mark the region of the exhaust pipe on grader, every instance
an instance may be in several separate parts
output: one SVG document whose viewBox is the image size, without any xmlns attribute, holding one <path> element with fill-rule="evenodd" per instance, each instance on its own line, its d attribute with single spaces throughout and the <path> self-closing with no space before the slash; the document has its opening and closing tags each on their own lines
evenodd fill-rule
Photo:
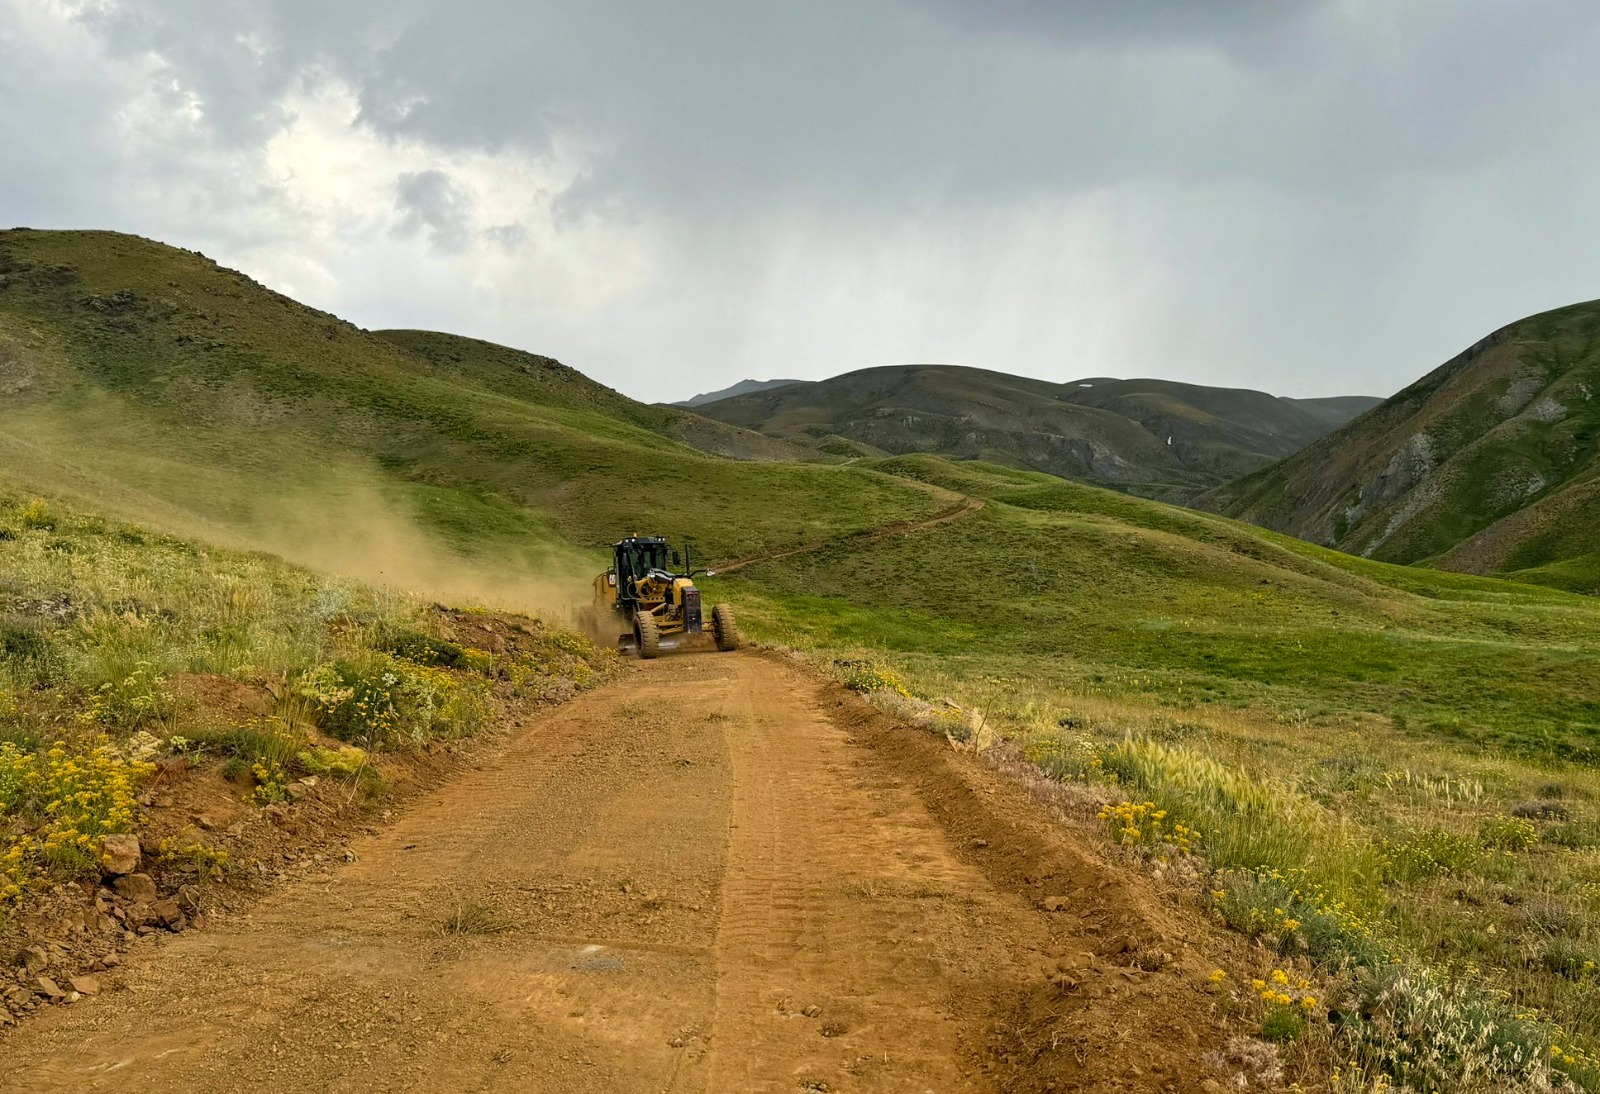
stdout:
<svg viewBox="0 0 1600 1094">
<path fill-rule="evenodd" d="M 595 577 L 593 603 L 585 612 L 584 627 L 603 642 L 615 638 L 620 649 L 635 650 L 645 660 L 705 632 L 708 625 L 717 650 L 737 650 L 743 641 L 729 604 L 716 604 L 707 619 L 703 612 L 700 591 L 692 581 L 697 572 L 712 576 L 709 571 L 693 569 L 687 544 L 682 555 L 663 538 L 633 535 L 615 544 L 613 568 Z"/>
</svg>

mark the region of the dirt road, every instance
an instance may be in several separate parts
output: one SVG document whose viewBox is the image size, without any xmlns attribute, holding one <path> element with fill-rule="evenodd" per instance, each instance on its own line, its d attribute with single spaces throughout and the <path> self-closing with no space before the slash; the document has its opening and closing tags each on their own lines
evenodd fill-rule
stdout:
<svg viewBox="0 0 1600 1094">
<path fill-rule="evenodd" d="M 928 735 L 906 729 L 776 658 L 744 654 L 665 657 L 522 727 L 495 757 L 405 809 L 391 828 L 352 844 L 357 860 L 277 891 L 244 915 L 151 951 L 102 996 L 49 1010 L 0 1041 L 0 1088 L 17 1090 L 686 1092 L 693 1091 L 1196 1090 L 1199 1052 L 1221 1035 L 1207 1024 L 1203 968 L 1147 899 L 1064 838 L 1019 785 Z"/>
</svg>

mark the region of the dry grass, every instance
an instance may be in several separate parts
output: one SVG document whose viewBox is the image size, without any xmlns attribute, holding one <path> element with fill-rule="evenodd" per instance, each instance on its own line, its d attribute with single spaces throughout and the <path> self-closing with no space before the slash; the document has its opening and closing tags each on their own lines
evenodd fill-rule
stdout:
<svg viewBox="0 0 1600 1094">
<path fill-rule="evenodd" d="M 438 926 L 439 934 L 446 936 L 476 936 L 500 934 L 515 930 L 515 923 L 503 910 L 488 900 L 452 893 L 447 899 L 447 909 Z"/>
</svg>

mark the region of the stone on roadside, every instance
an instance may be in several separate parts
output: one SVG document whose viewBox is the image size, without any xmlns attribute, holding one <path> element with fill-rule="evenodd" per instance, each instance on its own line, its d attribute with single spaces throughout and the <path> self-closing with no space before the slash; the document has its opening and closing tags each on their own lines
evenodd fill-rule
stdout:
<svg viewBox="0 0 1600 1094">
<path fill-rule="evenodd" d="M 68 982 L 71 990 L 86 996 L 92 996 L 98 994 L 100 990 L 100 984 L 97 978 L 87 975 L 77 975 L 69 978 Z"/>
<path fill-rule="evenodd" d="M 151 903 L 157 899 L 157 890 L 152 878 L 143 873 L 131 873 L 117 878 L 114 884 L 114 889 L 118 897 L 131 904 Z"/>
<path fill-rule="evenodd" d="M 157 901 L 151 908 L 151 919 L 170 930 L 175 931 L 181 931 L 188 925 L 186 917 L 176 901 L 171 899 Z"/>
<path fill-rule="evenodd" d="M 47 966 L 51 955 L 43 946 L 35 945 L 23 950 L 20 956 L 20 962 L 28 974 L 36 974 Z"/>
<path fill-rule="evenodd" d="M 43 995 L 53 1000 L 58 1000 L 64 998 L 66 993 L 53 978 L 46 976 L 35 977 L 33 984 L 35 994 Z"/>
<path fill-rule="evenodd" d="M 141 849 L 138 837 L 128 834 L 106 836 L 102 841 L 100 862 L 102 869 L 107 875 L 116 876 L 132 874 L 139 868 L 141 857 Z"/>
</svg>

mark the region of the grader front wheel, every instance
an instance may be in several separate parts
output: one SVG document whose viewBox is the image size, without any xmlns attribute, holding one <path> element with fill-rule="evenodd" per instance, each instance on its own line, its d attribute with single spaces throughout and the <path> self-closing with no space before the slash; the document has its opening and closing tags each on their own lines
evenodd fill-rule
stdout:
<svg viewBox="0 0 1600 1094">
<path fill-rule="evenodd" d="M 659 655 L 660 632 L 658 622 L 652 615 L 640 613 L 635 618 L 635 636 L 640 657 L 644 659 L 653 659 Z"/>
<path fill-rule="evenodd" d="M 721 651 L 737 650 L 743 643 L 743 638 L 736 625 L 731 608 L 728 604 L 718 604 L 713 608 L 712 617 L 713 630 L 716 647 Z"/>
</svg>

